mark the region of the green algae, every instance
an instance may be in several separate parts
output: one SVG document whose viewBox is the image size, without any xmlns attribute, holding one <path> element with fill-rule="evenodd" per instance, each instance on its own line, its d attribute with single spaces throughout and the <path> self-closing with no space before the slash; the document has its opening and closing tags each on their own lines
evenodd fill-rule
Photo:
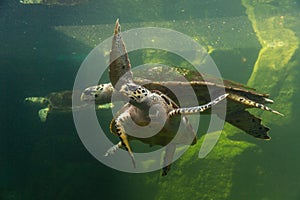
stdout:
<svg viewBox="0 0 300 200">
<path fill-rule="evenodd" d="M 255 145 L 246 142 L 229 140 L 224 133 L 217 144 L 209 155 L 203 159 L 198 159 L 198 152 L 201 146 L 203 138 L 194 146 L 189 149 L 180 159 L 173 164 L 172 172 L 168 174 L 168 176 L 160 179 L 158 184 L 159 190 L 155 199 L 226 199 L 230 196 L 230 192 L 232 187 L 234 170 L 237 164 L 234 160 L 235 157 L 240 155 L 245 149 L 252 148 L 255 152 Z M 225 132 L 233 130 L 230 127 L 226 126 Z"/>
<path fill-rule="evenodd" d="M 243 0 L 242 2 L 245 7 L 250 20 L 252 21 L 253 28 L 262 47 L 260 51 L 251 76 L 248 82 L 249 85 L 262 91 L 269 92 L 277 104 L 272 107 L 279 110 L 287 116 L 284 119 L 272 117 L 272 121 L 278 123 L 285 123 L 291 119 L 292 103 L 291 99 L 294 93 L 295 87 L 292 87 L 295 77 L 293 71 L 297 64 L 290 62 L 292 57 L 293 57 L 299 44 L 298 39 L 293 30 L 286 25 L 295 27 L 295 16 L 290 14 L 294 12 L 292 1 L 282 1 L 280 7 L 273 6 L 274 1 L 257 1 Z M 264 112 L 261 117 L 271 119 L 270 115 Z"/>
</svg>

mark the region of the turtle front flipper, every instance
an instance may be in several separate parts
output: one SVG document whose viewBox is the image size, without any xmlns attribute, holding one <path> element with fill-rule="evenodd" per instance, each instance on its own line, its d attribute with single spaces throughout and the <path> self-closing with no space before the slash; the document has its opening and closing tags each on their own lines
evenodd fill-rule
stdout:
<svg viewBox="0 0 300 200">
<path fill-rule="evenodd" d="M 41 106 L 49 104 L 49 99 L 48 99 L 44 97 L 28 97 L 24 99 L 24 102 L 29 103 L 35 104 L 37 105 L 41 105 Z"/>
<path fill-rule="evenodd" d="M 251 114 L 247 111 L 243 110 L 238 112 L 228 114 L 226 117 L 226 121 L 240 129 L 253 136 L 257 138 L 267 140 L 271 139 L 269 135 L 268 134 L 269 128 L 265 126 L 261 123 L 261 119 L 258 118 Z"/>
<path fill-rule="evenodd" d="M 131 70 L 131 66 L 127 51 L 121 34 L 121 27 L 119 23 L 119 20 L 117 19 L 115 24 L 114 33 L 112 41 L 112 46 L 110 54 L 109 76 L 113 87 L 119 90 L 120 88 L 123 84 L 123 82 L 132 82 L 133 80 L 133 76 Z"/>
<path fill-rule="evenodd" d="M 126 120 L 131 118 L 130 114 L 128 113 L 123 113 L 117 117 L 115 121 L 116 134 L 117 134 L 121 141 L 122 145 L 128 151 L 130 156 L 132 160 L 133 165 L 135 168 L 135 161 L 134 156 L 128 141 L 123 124 Z"/>
<path fill-rule="evenodd" d="M 121 145 L 123 145 L 121 141 L 119 143 L 115 145 L 108 149 L 104 156 L 108 156 L 112 155 L 118 150 L 123 146 Z"/>
<path fill-rule="evenodd" d="M 229 95 L 227 94 L 223 94 L 212 101 L 204 105 L 192 107 L 186 108 L 181 108 L 175 109 L 171 111 L 168 113 L 169 117 L 172 117 L 174 115 L 183 114 L 187 115 L 188 114 L 193 114 L 202 112 L 210 108 L 226 98 Z"/>
<path fill-rule="evenodd" d="M 233 100 L 241 103 L 249 107 L 259 108 L 260 109 L 271 112 L 278 115 L 283 116 L 284 116 L 283 114 L 264 105 L 260 103 L 258 103 L 245 97 L 239 95 L 233 94 L 231 94 L 227 97 Z M 272 103 L 272 100 L 268 99 L 265 99 L 267 102 Z"/>
</svg>

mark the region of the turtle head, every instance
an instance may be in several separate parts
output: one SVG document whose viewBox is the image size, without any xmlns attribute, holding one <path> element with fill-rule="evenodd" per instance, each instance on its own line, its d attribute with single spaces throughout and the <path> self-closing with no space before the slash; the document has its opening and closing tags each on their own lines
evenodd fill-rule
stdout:
<svg viewBox="0 0 300 200">
<path fill-rule="evenodd" d="M 108 84 L 102 84 L 94 86 L 89 87 L 84 90 L 81 95 L 81 101 L 86 102 L 96 102 L 101 104 L 102 103 L 109 103 L 110 101 L 111 96 L 113 92 L 113 88 L 111 84 L 110 83 Z"/>
<path fill-rule="evenodd" d="M 138 103 L 142 103 L 143 102 L 148 98 L 151 93 L 149 90 L 141 86 L 134 83 L 128 83 L 126 84 L 125 84 L 121 87 L 120 92 L 124 95 L 128 97 L 133 101 Z"/>
</svg>

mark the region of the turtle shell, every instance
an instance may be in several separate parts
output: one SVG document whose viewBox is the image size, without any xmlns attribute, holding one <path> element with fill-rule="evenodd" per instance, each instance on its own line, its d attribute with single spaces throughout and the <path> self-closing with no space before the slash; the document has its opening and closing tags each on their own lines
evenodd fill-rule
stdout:
<svg viewBox="0 0 300 200">
<path fill-rule="evenodd" d="M 75 95 L 79 96 L 81 95 L 81 91 L 75 91 L 75 92 L 71 90 L 65 90 L 67 91 L 55 92 L 50 93 L 45 97 L 48 99 L 49 103 L 49 107 L 51 112 L 53 111 L 66 112 L 79 110 L 87 107 L 91 105 L 91 104 L 84 102 L 81 101 L 77 102 L 77 105 L 73 105 L 72 102 L 72 96 Z M 105 103 L 104 101 L 103 104 Z"/>
<path fill-rule="evenodd" d="M 167 119 L 163 127 L 158 133 L 153 136 L 149 137 L 135 137 L 128 134 L 128 140 L 138 140 L 144 143 L 152 145 L 158 145 L 165 146 L 171 142 L 179 144 L 193 145 L 197 142 L 196 134 L 194 130 L 186 116 L 177 115 L 177 116 Z M 132 119 L 137 125 L 141 126 L 145 126 L 152 122 L 152 126 L 158 125 L 159 127 L 162 120 L 158 115 L 150 120 L 149 116 L 149 110 L 142 109 L 127 102 L 117 113 L 111 123 L 110 128 L 112 133 L 116 134 L 115 120 L 121 114 L 125 113 L 129 113 Z M 152 102 L 152 104 L 148 106 L 153 108 L 154 104 L 158 104 L 161 106 L 157 107 L 157 112 L 165 112 L 166 115 L 170 111 L 179 107 L 173 100 L 159 91 L 152 91 L 162 97 L 158 102 Z M 181 120 L 184 125 L 179 130 L 179 125 Z M 134 128 L 130 128 L 134 131 Z M 140 135 L 144 133 L 139 133 Z"/>
<path fill-rule="evenodd" d="M 72 91 L 63 91 L 61 92 L 54 92 L 50 93 L 45 97 L 49 100 L 50 106 L 52 109 L 61 110 L 71 110 L 72 108 Z"/>
<path fill-rule="evenodd" d="M 180 99 L 190 106 L 196 106 L 188 104 L 191 98 L 186 92 L 187 88 L 192 87 L 198 100 L 199 104 L 205 104 L 212 100 L 211 95 L 223 94 L 224 90 L 229 94 L 227 101 L 227 108 L 225 121 L 233 125 L 251 135 L 257 138 L 264 139 L 270 139 L 268 132 L 269 128 L 265 126 L 261 123 L 261 119 L 249 113 L 246 108 L 256 107 L 240 101 L 238 99 L 247 99 L 260 104 L 274 103 L 272 100 L 268 99 L 269 95 L 264 93 L 259 93 L 254 89 L 247 86 L 232 81 L 219 79 L 192 71 L 186 69 L 182 70 L 177 68 L 173 68 L 162 66 L 156 66 L 152 69 L 144 69 L 144 72 L 133 70 L 135 77 L 143 77 L 141 78 L 136 78 L 135 81 L 150 90 L 158 90 L 171 98 L 178 104 L 177 99 Z M 187 77 L 185 81 L 182 81 L 182 76 Z M 210 114 L 210 110 L 204 112 L 204 114 Z M 175 89 L 177 96 L 175 96 L 173 92 Z M 146 73 L 147 77 L 144 77 Z"/>
</svg>

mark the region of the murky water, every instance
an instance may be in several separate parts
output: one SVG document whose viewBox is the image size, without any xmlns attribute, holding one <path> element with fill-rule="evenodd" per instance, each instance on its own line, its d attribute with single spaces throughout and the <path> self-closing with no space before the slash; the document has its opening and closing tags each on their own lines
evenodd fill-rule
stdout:
<svg viewBox="0 0 300 200">
<path fill-rule="evenodd" d="M 63 2 L 80 2 L 73 6 L 64 5 L 21 4 L 17 1 L 4 0 L 0 2 L 0 59 L 1 110 L 0 157 L 0 199 L 121 199 L 225 199 L 296 200 L 300 199 L 300 176 L 299 141 L 300 143 L 298 116 L 300 110 L 297 104 L 299 100 L 299 63 L 300 5 L 298 1 L 289 0 L 279 1 L 274 0 L 182 1 L 96 1 L 59 1 Z M 25 104 L 24 99 L 30 96 L 44 96 L 51 92 L 72 89 L 76 74 L 82 62 L 91 50 L 101 42 L 111 36 L 116 18 L 120 18 L 123 30 L 134 28 L 152 26 L 170 28 L 188 35 L 209 51 L 224 78 L 249 85 L 264 93 L 269 93 L 275 104 L 271 107 L 284 113 L 285 118 L 256 110 L 252 112 L 261 117 L 266 125 L 271 128 L 271 141 L 261 141 L 227 124 L 217 144 L 211 153 L 203 159 L 197 158 L 204 130 L 199 130 L 200 142 L 189 150 L 173 164 L 172 169 L 166 177 L 160 177 L 160 171 L 143 174 L 129 174 L 117 171 L 103 165 L 88 153 L 77 135 L 71 113 L 50 114 L 46 122 L 42 123 L 37 113 L 41 107 Z M 130 56 L 133 67 L 143 63 L 160 61 L 157 54 L 149 52 L 132 52 Z M 100 121 L 102 127 L 108 131 L 111 113 L 104 109 L 100 115 L 107 116 Z M 108 82 L 108 76 L 103 76 L 101 81 Z M 173 60 L 166 63 L 173 64 Z M 113 141 L 118 141 L 112 136 Z"/>
</svg>

